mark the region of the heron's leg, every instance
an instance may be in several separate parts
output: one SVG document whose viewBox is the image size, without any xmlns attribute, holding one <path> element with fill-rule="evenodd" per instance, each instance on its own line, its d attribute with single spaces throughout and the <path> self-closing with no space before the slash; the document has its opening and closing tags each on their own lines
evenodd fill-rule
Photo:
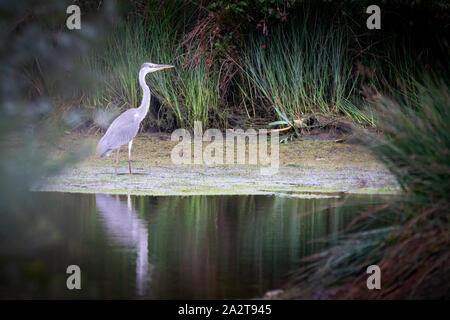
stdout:
<svg viewBox="0 0 450 320">
<path fill-rule="evenodd" d="M 131 170 L 131 152 L 133 140 L 131 140 L 128 145 L 128 157 L 129 171 L 130 175 L 132 173 Z"/>
<path fill-rule="evenodd" d="M 117 148 L 116 154 L 115 169 L 115 173 L 117 176 L 117 168 L 119 157 L 119 152 L 120 148 L 121 147 Z"/>
</svg>

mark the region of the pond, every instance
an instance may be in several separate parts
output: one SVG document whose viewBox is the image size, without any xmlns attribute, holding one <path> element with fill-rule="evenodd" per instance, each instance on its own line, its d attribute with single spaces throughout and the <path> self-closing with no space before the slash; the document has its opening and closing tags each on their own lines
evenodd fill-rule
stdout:
<svg viewBox="0 0 450 320">
<path fill-rule="evenodd" d="M 346 197 L 344 207 L 342 198 L 325 198 L 257 195 L 239 196 L 169 196 L 165 197 L 37 192 L 31 213 L 42 221 L 31 227 L 34 232 L 19 245 L 13 241 L 23 241 L 18 234 L 16 239 L 7 239 L 10 250 L 15 252 L 2 253 L 0 261 L 1 297 L 38 298 L 132 298 L 155 299 L 241 299 L 262 297 L 266 291 L 283 288 L 289 281 L 289 274 L 297 268 L 301 258 L 325 249 L 325 242 L 316 241 L 327 237 L 332 239 L 359 214 L 386 198 L 372 195 Z M 81 272 L 81 290 L 68 290 L 66 285 L 68 265 L 79 265 Z"/>
</svg>

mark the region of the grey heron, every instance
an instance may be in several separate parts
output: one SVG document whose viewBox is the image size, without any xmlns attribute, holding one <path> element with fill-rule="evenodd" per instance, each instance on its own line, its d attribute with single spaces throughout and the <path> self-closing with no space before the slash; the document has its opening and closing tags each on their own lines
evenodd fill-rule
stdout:
<svg viewBox="0 0 450 320">
<path fill-rule="evenodd" d="M 98 154 L 100 157 L 109 156 L 112 151 L 116 149 L 115 173 L 117 174 L 117 167 L 119 155 L 119 151 L 121 146 L 128 143 L 128 158 L 129 172 L 131 175 L 131 151 L 133 139 L 134 139 L 138 132 L 140 124 L 147 114 L 149 109 L 151 96 L 150 90 L 145 80 L 147 74 L 160 70 L 170 68 L 174 68 L 174 66 L 149 63 L 143 63 L 139 72 L 139 83 L 143 92 L 143 98 L 141 104 L 138 108 L 131 108 L 119 115 L 111 124 L 104 135 L 98 143 Z"/>
</svg>

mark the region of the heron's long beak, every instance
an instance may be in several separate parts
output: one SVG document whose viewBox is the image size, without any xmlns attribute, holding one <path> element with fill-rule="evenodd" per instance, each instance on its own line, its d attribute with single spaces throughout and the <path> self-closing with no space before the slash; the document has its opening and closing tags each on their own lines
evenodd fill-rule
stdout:
<svg viewBox="0 0 450 320">
<path fill-rule="evenodd" d="M 171 65 L 158 65 L 155 67 L 158 71 L 159 70 L 170 68 L 175 68 L 175 66 Z"/>
</svg>

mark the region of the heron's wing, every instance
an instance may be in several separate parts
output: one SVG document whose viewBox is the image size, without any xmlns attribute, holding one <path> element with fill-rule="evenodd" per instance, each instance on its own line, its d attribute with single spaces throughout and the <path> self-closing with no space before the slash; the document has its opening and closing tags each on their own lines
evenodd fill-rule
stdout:
<svg viewBox="0 0 450 320">
<path fill-rule="evenodd" d="M 108 129 L 105 134 L 101 139 L 98 145 L 98 152 L 101 156 L 129 142 L 136 136 L 139 129 L 140 122 L 139 117 L 135 116 L 137 111 L 134 109 L 130 109 L 118 116 L 112 123 Z"/>
</svg>

